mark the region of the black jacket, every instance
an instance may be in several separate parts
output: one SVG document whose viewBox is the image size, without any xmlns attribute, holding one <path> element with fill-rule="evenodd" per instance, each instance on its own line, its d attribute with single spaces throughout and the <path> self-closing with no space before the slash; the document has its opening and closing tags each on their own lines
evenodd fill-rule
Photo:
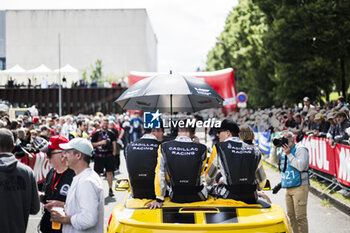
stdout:
<svg viewBox="0 0 350 233">
<path fill-rule="evenodd" d="M 10 153 L 2 153 L 0 156 L 0 219 L 0 231 L 3 233 L 22 233 L 26 232 L 29 214 L 37 214 L 40 209 L 39 199 L 37 185 L 32 169 L 21 163 Z"/>
</svg>

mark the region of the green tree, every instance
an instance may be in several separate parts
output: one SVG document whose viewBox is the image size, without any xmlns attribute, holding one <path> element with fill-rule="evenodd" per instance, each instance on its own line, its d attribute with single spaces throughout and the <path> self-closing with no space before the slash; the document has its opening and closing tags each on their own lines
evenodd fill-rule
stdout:
<svg viewBox="0 0 350 233">
<path fill-rule="evenodd" d="M 265 59 L 266 53 L 262 45 L 262 35 L 267 29 L 265 22 L 265 16 L 251 0 L 240 0 L 239 3 L 228 16 L 226 20 L 226 24 L 223 31 L 219 37 L 215 47 L 208 53 L 206 70 L 215 70 L 232 67 L 235 69 L 236 86 L 239 91 L 245 91 L 248 95 L 248 105 L 254 107 L 267 107 L 273 105 L 273 100 L 271 90 L 275 85 L 271 80 L 270 76 L 273 71 L 273 66 L 269 60 Z"/>
<path fill-rule="evenodd" d="M 256 0 L 254 1 L 265 14 L 267 19 L 268 29 L 263 36 L 263 44 L 268 57 L 273 61 L 274 69 L 273 80 L 276 85 L 274 92 L 276 93 L 275 102 L 284 103 L 291 103 L 299 101 L 306 95 L 314 99 L 321 100 L 322 95 L 328 96 L 334 85 L 343 90 L 345 96 L 348 85 L 346 81 L 346 62 L 349 55 L 349 1 L 341 1 L 318 0 L 304 1 L 300 0 L 296 1 L 285 0 L 281 1 L 265 0 Z"/>
<path fill-rule="evenodd" d="M 218 38 L 218 42 L 208 54 L 206 71 L 234 67 L 238 90 L 247 92 L 249 97 L 248 105 L 255 107 L 265 107 L 275 104 L 279 105 L 299 102 L 305 96 L 321 101 L 322 96 L 328 97 L 334 89 L 346 96 L 349 85 L 350 75 L 350 1 L 344 0 L 283 0 L 279 1 L 269 0 L 240 0 L 239 3 L 227 17 L 225 27 Z"/>
<path fill-rule="evenodd" d="M 98 59 L 97 59 L 95 63 L 95 66 L 92 66 L 92 74 L 90 75 L 90 79 L 97 82 L 101 80 L 103 76 L 102 69 L 102 60 Z"/>
</svg>

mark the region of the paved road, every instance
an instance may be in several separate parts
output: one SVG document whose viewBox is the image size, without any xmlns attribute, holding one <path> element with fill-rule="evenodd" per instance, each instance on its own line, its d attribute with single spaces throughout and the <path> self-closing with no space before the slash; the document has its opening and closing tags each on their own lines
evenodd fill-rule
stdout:
<svg viewBox="0 0 350 233">
<path fill-rule="evenodd" d="M 310 193 L 309 196 L 308 208 L 309 228 L 309 232 L 327 233 L 332 232 L 342 233 L 346 233 L 350 231 L 350 217 L 339 211 L 335 208 L 331 206 L 329 207 L 323 206 L 321 201 L 322 200 Z M 115 197 L 112 198 L 107 196 L 108 188 L 107 181 L 103 178 L 105 197 L 105 224 L 107 224 L 109 218 L 115 204 L 123 203 L 122 202 L 125 196 L 126 192 L 117 192 Z M 40 220 L 41 212 L 37 215 L 30 217 L 27 232 L 30 233 L 37 233 L 37 226 Z M 267 192 L 271 199 L 273 203 L 280 205 L 285 209 L 284 196 L 284 190 L 282 189 L 277 195 Z M 273 187 L 277 183 L 279 182 L 280 177 L 278 173 L 266 167 L 265 169 Z M 116 175 L 116 178 L 126 178 L 127 175 L 124 158 L 121 161 L 121 174 Z"/>
</svg>

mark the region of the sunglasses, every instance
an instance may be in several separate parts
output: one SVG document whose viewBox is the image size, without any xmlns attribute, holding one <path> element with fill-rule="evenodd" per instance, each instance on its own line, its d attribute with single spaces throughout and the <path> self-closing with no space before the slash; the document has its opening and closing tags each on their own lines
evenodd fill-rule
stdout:
<svg viewBox="0 0 350 233">
<path fill-rule="evenodd" d="M 51 152 L 46 156 L 49 158 L 53 157 L 52 156 L 52 155 L 61 153 L 64 151 L 60 150 L 56 150 L 56 151 Z"/>
</svg>

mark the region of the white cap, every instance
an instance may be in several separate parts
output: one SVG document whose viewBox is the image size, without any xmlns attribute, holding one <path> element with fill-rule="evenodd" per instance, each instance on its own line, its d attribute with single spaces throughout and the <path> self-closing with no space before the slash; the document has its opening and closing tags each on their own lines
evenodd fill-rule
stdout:
<svg viewBox="0 0 350 233">
<path fill-rule="evenodd" d="M 91 156 L 92 156 L 93 148 L 91 142 L 86 139 L 80 138 L 78 137 L 73 139 L 67 143 L 59 144 L 59 145 L 62 149 L 67 150 L 73 149 L 78 151 L 86 155 Z"/>
</svg>

